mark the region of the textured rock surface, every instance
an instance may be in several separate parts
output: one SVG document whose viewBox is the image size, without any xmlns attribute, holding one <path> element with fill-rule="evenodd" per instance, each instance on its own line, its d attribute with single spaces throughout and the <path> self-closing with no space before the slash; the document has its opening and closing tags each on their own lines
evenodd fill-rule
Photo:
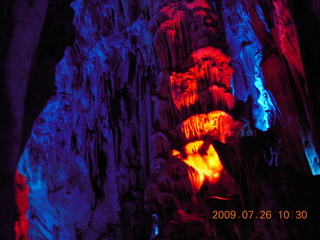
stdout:
<svg viewBox="0 0 320 240">
<path fill-rule="evenodd" d="M 14 205 L 14 178 L 19 157 L 22 138 L 22 134 L 24 114 L 24 100 L 27 90 L 28 77 L 31 70 L 33 54 L 35 53 L 39 40 L 47 6 L 47 1 L 31 0 L 28 5 L 25 1 L 5 1 L 0 3 L 0 29 L 1 33 L 0 48 L 0 132 L 1 139 L 0 142 L 0 224 L 0 239 L 13 239 L 13 228 L 15 211 L 13 207 Z"/>
<path fill-rule="evenodd" d="M 143 193 L 144 183 L 148 173 L 148 161 L 150 149 L 148 145 L 151 129 L 151 107 L 150 92 L 153 76 L 154 60 L 149 33 L 146 26 L 147 22 L 142 12 L 147 10 L 142 1 L 138 10 L 129 15 L 129 11 L 123 12 L 123 8 L 127 9 L 131 6 L 125 6 L 118 2 L 111 3 L 76 1 L 71 4 L 75 11 L 73 23 L 77 32 L 74 42 L 65 52 L 64 57 L 56 67 L 56 94 L 48 103 L 37 119 L 22 157 L 19 170 L 25 175 L 30 189 L 28 217 L 29 221 L 29 239 L 146 239 L 148 223 L 143 207 Z"/>
<path fill-rule="evenodd" d="M 11 79 L 21 81 L 20 88 L 0 88 L 1 104 L 10 99 L 17 115 L 10 116 L 7 105 L 1 105 L 1 129 L 2 141 L 0 154 L 3 173 L 11 175 L 10 184 L 1 184 L 1 196 L 5 190 L 8 198 L 1 198 L 1 215 L 8 209 L 13 210 L 13 195 L 9 198 L 19 149 L 28 139 L 18 167 L 19 173 L 16 178 L 18 210 L 19 215 L 16 222 L 16 236 L 26 239 L 26 225 L 30 239 L 182 239 L 320 239 L 316 228 L 320 218 L 312 213 L 319 212 L 319 178 L 311 175 L 319 173 L 318 142 L 319 90 L 317 81 L 319 77 L 318 35 L 313 38 L 311 33 L 319 31 L 319 8 L 316 1 L 295 2 L 287 0 L 245 1 L 223 0 L 219 1 L 191 0 L 178 1 L 76 0 L 69 6 L 69 2 L 52 0 L 41 10 L 37 16 L 43 20 L 32 18 L 26 31 L 34 37 L 28 44 L 21 44 L 23 32 L 1 39 L 1 74 L 5 76 L 0 83 L 6 87 Z M 307 221 L 282 220 L 210 221 L 212 209 L 223 210 L 307 210 L 310 214 Z M 15 18 L 3 17 L 12 21 L 3 30 L 7 33 L 15 33 Z M 21 12 L 26 7 L 17 0 L 12 11 Z M 5 13 L 12 6 L 1 3 Z M 22 58 L 26 59 L 23 65 L 15 64 Z M 38 0 L 27 7 L 37 8 Z M 25 55 L 10 54 L 10 49 Z M 20 18 L 28 19 L 29 15 L 20 14 Z M 24 215 L 27 206 L 28 225 Z M 308 22 L 316 24 L 308 29 Z M 24 201 L 28 190 L 28 204 Z M 69 22 L 73 19 L 74 30 Z M 7 171 L 8 162 L 12 167 Z"/>
<path fill-rule="evenodd" d="M 283 219 L 275 218 L 269 221 L 254 220 L 246 221 L 210 220 L 209 213 L 213 210 L 243 210 L 252 209 L 256 211 L 267 210 L 277 213 L 278 209 L 297 209 L 306 208 L 308 212 L 312 212 L 319 195 L 315 193 L 306 198 L 314 207 L 306 207 L 297 192 L 303 191 L 297 183 L 301 181 L 309 181 L 319 185 L 318 178 L 309 178 L 284 165 L 289 165 L 303 172 L 310 174 L 309 163 L 313 174 L 318 173 L 317 156 L 311 135 L 312 123 L 306 119 L 309 111 L 304 98 L 308 95 L 296 29 L 286 1 L 275 1 L 262 4 L 252 1 L 222 1 L 221 12 L 225 27 L 233 71 L 226 56 L 224 34 L 215 5 L 204 1 L 178 1 L 164 6 L 151 20 L 154 43 L 162 71 L 158 78 L 155 103 L 157 107 L 161 133 L 155 135 L 151 180 L 146 191 L 146 202 L 150 212 L 158 214 L 160 232 L 155 239 L 298 239 L 317 238 L 318 234 L 313 230 L 316 216 L 312 216 L 307 223 L 300 223 L 294 227 Z M 287 186 L 296 183 L 298 188 L 288 193 Z M 200 19 L 189 24 L 185 16 L 189 19 Z M 242 120 L 236 124 L 232 117 Z M 268 10 L 272 15 L 264 15 Z M 202 29 L 199 33 L 193 29 Z M 224 133 L 231 137 L 231 142 Z M 306 109 L 302 109 L 303 103 Z"/>
<path fill-rule="evenodd" d="M 15 201 L 18 203 L 16 211 L 17 212 L 17 216 L 15 220 L 15 224 L 14 228 L 15 234 L 15 239 L 21 240 L 28 239 L 28 231 L 29 227 L 28 220 L 26 214 L 26 213 L 28 209 L 28 199 L 29 187 L 28 187 L 26 182 L 26 178 L 17 171 L 15 177 Z"/>
</svg>

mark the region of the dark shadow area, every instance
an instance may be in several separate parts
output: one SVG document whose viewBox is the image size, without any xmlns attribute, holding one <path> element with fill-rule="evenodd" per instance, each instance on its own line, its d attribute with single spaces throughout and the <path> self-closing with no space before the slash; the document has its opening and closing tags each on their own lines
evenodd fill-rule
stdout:
<svg viewBox="0 0 320 240">
<path fill-rule="evenodd" d="M 22 143 L 21 150 L 23 150 L 31 132 L 34 121 L 45 106 L 50 98 L 54 95 L 56 90 L 55 83 L 55 68 L 58 62 L 63 58 L 66 47 L 72 44 L 74 40 L 75 30 L 72 23 L 74 12 L 70 6 L 71 0 L 64 1 L 62 0 L 51 0 L 48 5 L 47 14 L 42 31 L 38 47 L 35 53 L 29 79 L 27 92 L 25 100 L 25 105 L 23 129 Z"/>
</svg>

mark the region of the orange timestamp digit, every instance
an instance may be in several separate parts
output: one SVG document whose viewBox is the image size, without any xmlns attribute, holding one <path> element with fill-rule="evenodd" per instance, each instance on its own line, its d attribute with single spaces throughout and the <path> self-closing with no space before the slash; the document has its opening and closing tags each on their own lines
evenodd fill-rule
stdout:
<svg viewBox="0 0 320 240">
<path fill-rule="evenodd" d="M 308 212 L 305 210 L 301 210 L 303 211 L 299 210 L 293 211 L 286 210 L 282 210 L 278 212 L 280 220 L 281 219 L 286 219 L 284 220 L 291 219 L 303 219 L 301 220 L 307 219 L 308 215 Z"/>
<path fill-rule="evenodd" d="M 229 210 L 224 211 L 220 210 L 220 211 L 215 210 L 214 212 L 213 210 L 213 215 L 212 219 L 236 219 L 237 217 L 237 212 L 235 210 L 227 211 Z"/>
<path fill-rule="evenodd" d="M 238 212 L 234 210 L 215 210 L 211 213 L 213 213 L 212 219 L 216 220 L 229 219 L 249 220 L 252 219 L 265 220 L 269 220 L 275 217 L 286 220 L 289 219 L 302 220 L 307 219 L 309 213 L 305 210 L 299 210 L 293 211 L 285 210 L 281 210 L 277 212 L 273 212 L 270 210 L 261 210 L 257 211 L 249 210 L 245 210 Z"/>
<path fill-rule="evenodd" d="M 213 210 L 213 215 L 212 219 L 218 220 L 225 219 L 244 219 L 242 220 L 251 219 L 266 219 L 268 220 L 272 218 L 272 211 L 268 210 L 267 211 L 263 210 L 256 212 L 252 210 L 244 210 L 240 212 L 236 212 L 235 210 L 230 210 L 232 211 L 227 210 L 223 211 L 224 210 L 217 211 L 219 210 L 215 210 L 214 212 Z"/>
</svg>

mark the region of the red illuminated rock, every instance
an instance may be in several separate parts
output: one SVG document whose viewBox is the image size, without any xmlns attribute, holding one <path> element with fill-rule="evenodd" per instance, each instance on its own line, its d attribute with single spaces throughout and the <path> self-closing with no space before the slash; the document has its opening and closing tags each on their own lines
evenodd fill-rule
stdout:
<svg viewBox="0 0 320 240">
<path fill-rule="evenodd" d="M 154 35 L 154 43 L 156 51 L 162 70 L 158 77 L 156 93 L 154 98 L 160 129 L 167 133 L 168 137 L 158 133 L 154 134 L 153 148 L 152 177 L 146 191 L 146 203 L 151 212 L 159 213 L 163 222 L 161 226 L 164 236 L 169 236 L 171 225 L 172 221 L 182 224 L 189 222 L 197 222 L 205 229 L 206 224 L 204 218 L 205 200 L 214 197 L 225 200 L 238 194 L 236 183 L 225 169 L 212 142 L 214 139 L 223 143 L 234 144 L 243 132 L 244 123 L 236 120 L 230 115 L 238 100 L 231 93 L 231 82 L 233 70 L 230 66 L 230 59 L 221 48 L 225 43 L 220 21 L 211 5 L 206 1 L 185 1 L 169 4 L 161 9 L 150 22 L 150 28 Z M 204 231 L 206 236 L 210 236 L 210 231 Z M 177 214 L 173 214 L 168 208 L 175 210 Z"/>
<path fill-rule="evenodd" d="M 21 175 L 17 170 L 15 177 L 15 197 L 17 213 L 17 218 L 15 221 L 15 228 L 14 226 L 15 234 L 15 239 L 18 240 L 28 240 L 28 224 L 29 226 L 28 220 L 26 214 L 28 207 L 28 195 L 29 189 L 27 185 L 25 176 Z"/>
<path fill-rule="evenodd" d="M 225 44 L 223 28 L 221 23 L 215 12 L 205 0 L 188 2 L 184 1 L 169 4 L 161 9 L 151 20 L 149 24 L 150 28 L 154 35 L 154 41 L 155 49 L 160 61 L 161 66 L 163 69 L 170 68 L 180 68 L 183 61 L 190 56 L 192 52 L 202 47 L 211 46 L 216 47 L 220 47 Z"/>
</svg>

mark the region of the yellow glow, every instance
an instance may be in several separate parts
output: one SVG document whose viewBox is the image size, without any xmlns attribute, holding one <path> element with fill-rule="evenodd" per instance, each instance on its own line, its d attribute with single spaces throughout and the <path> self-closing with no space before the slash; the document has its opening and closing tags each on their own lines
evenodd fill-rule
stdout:
<svg viewBox="0 0 320 240">
<path fill-rule="evenodd" d="M 176 150 L 172 150 L 172 156 L 178 157 L 182 154 L 180 152 Z"/>
<path fill-rule="evenodd" d="M 184 150 L 187 156 L 186 159 L 182 159 L 179 152 L 175 150 L 171 151 L 174 156 L 180 157 L 181 160 L 194 169 L 194 171 L 190 170 L 188 174 L 189 174 L 189 178 L 192 184 L 194 192 L 198 192 L 206 179 L 211 182 L 215 183 L 219 180 L 222 169 L 223 171 L 223 166 L 221 163 L 218 155 L 212 144 L 205 146 L 203 141 L 194 141 L 196 142 L 191 142 L 187 144 L 184 148 Z"/>
</svg>

